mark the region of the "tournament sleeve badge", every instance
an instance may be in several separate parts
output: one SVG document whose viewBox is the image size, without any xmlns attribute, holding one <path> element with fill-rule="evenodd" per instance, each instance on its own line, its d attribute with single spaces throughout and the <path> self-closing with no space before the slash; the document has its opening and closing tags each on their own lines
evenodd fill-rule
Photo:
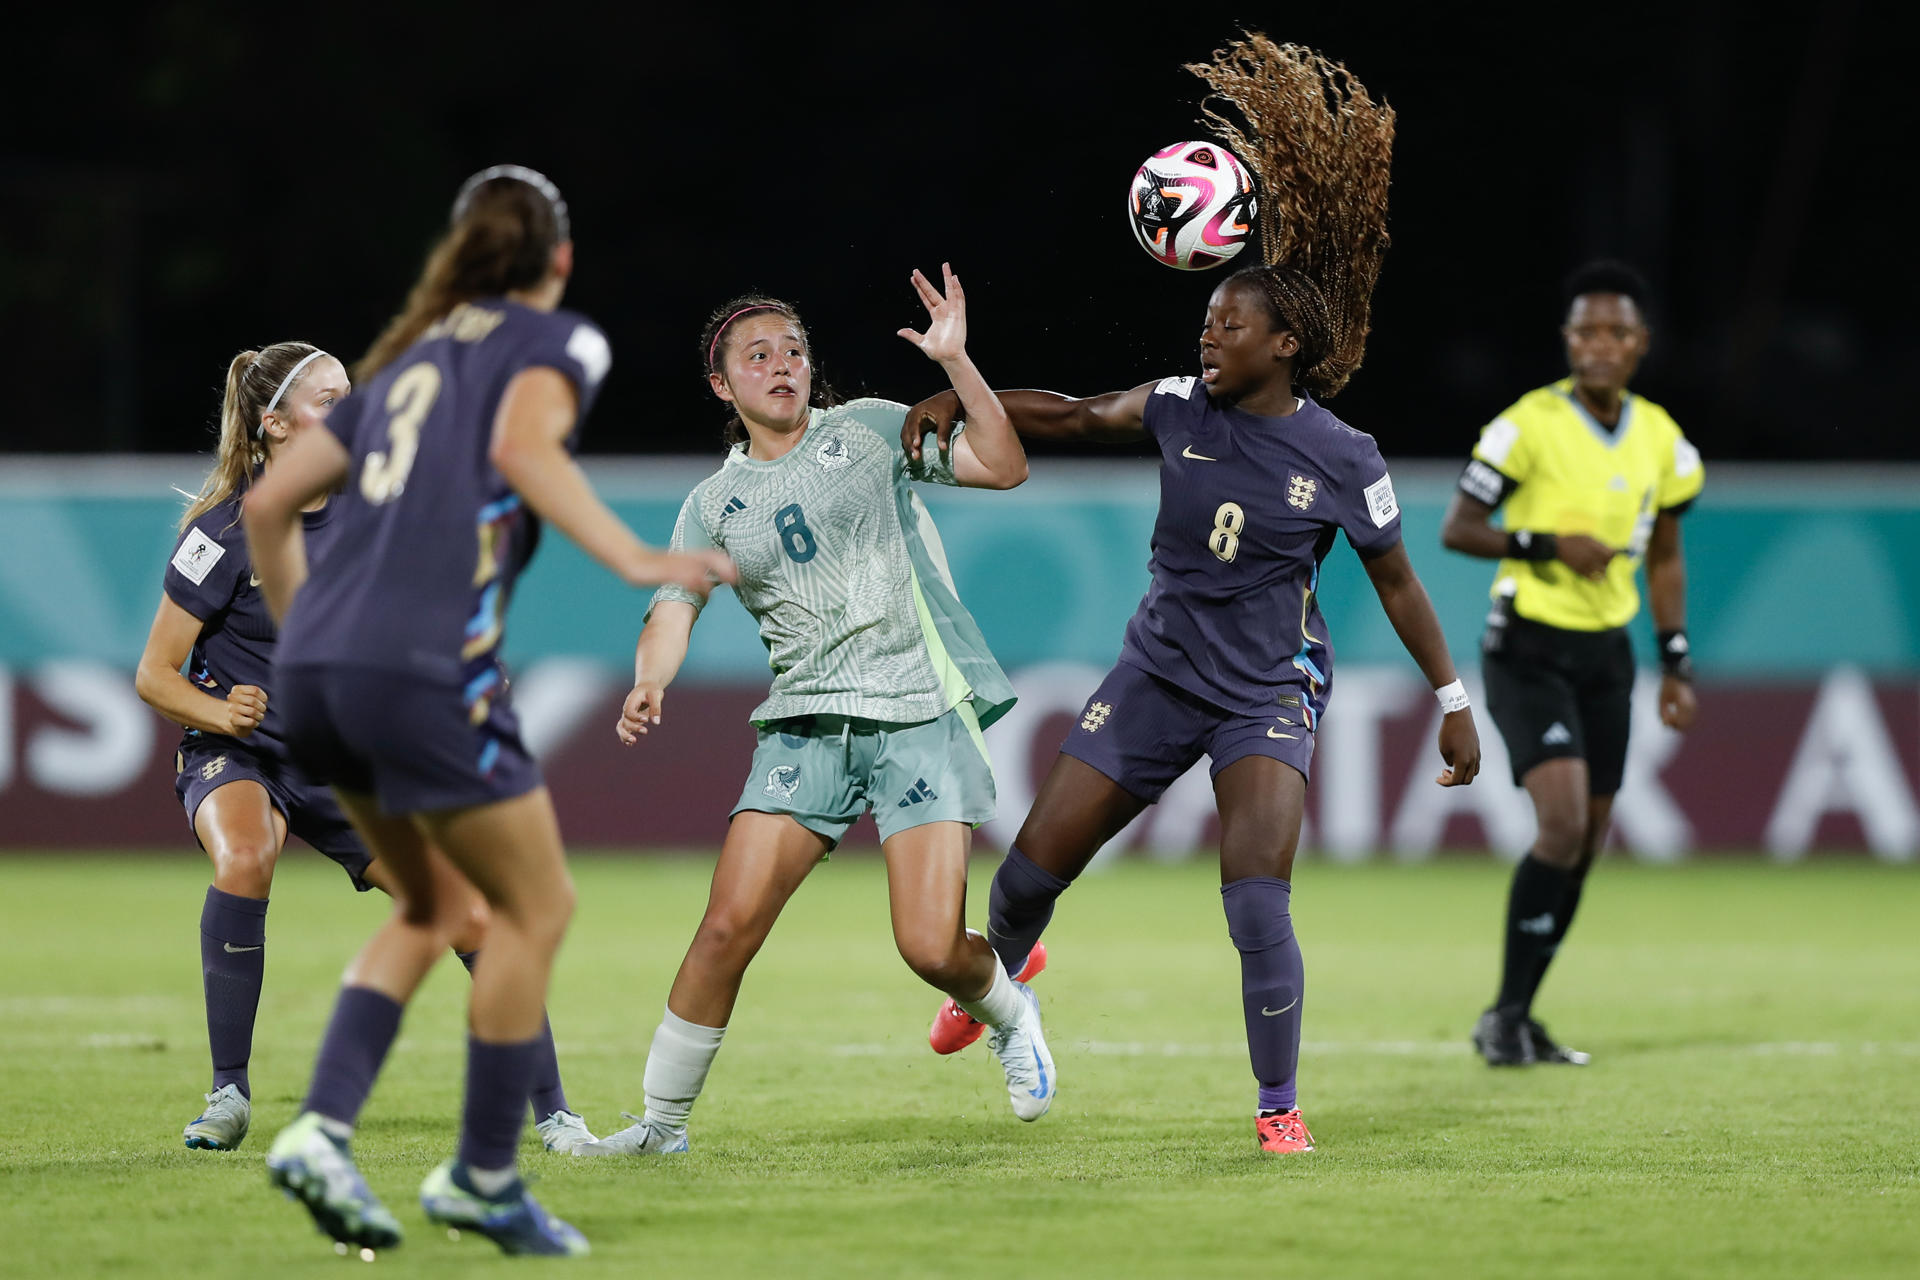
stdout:
<svg viewBox="0 0 1920 1280">
<path fill-rule="evenodd" d="M 1400 513 L 1392 485 L 1390 475 L 1383 474 L 1381 478 L 1368 486 L 1364 491 L 1370 515 L 1376 527 L 1383 528 Z"/>
<path fill-rule="evenodd" d="M 211 569 L 225 553 L 225 549 L 195 525 L 181 544 L 172 558 L 172 566 L 197 586 L 202 585 Z"/>
</svg>

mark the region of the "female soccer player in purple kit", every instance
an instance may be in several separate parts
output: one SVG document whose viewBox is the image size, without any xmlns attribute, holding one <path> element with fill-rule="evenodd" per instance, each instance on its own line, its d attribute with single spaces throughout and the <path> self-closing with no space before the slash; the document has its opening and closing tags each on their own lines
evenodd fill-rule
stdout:
<svg viewBox="0 0 1920 1280">
<path fill-rule="evenodd" d="M 403 1007 L 459 925 L 454 909 L 476 887 L 493 913 L 471 994 L 466 1095 L 458 1155 L 427 1175 L 420 1198 L 430 1221 L 481 1232 L 510 1253 L 585 1254 L 585 1237 L 532 1200 L 514 1165 L 534 1070 L 550 969 L 574 905 L 552 801 L 521 741 L 498 658 L 509 595 L 547 519 L 632 585 L 672 582 L 696 591 L 734 575 L 724 555 L 661 553 L 642 544 L 596 497 L 569 452 L 612 359 L 605 339 L 589 320 L 557 309 L 574 264 L 566 207 L 554 185 L 534 171 L 503 165 L 468 180 L 409 300 L 356 370 L 361 387 L 316 431 L 305 433 L 248 494 L 243 520 L 270 609 L 284 622 L 275 674 L 290 747 L 304 770 L 331 783 L 354 824 L 399 884 L 394 913 L 349 966 L 300 1116 L 274 1140 L 268 1171 L 335 1240 L 371 1249 L 399 1243 L 399 1225 L 362 1180 L 347 1146 L 356 1118 L 398 1030 Z M 334 542 L 309 571 L 298 519 L 303 505 L 344 482 Z"/>
<path fill-rule="evenodd" d="M 182 1133 L 188 1148 L 233 1151 L 246 1139 L 251 1119 L 250 1054 L 264 974 L 265 921 L 275 864 L 289 834 L 297 835 L 345 869 L 357 889 L 395 890 L 326 787 L 313 783 L 292 764 L 268 686 L 276 633 L 248 555 L 239 515 L 246 490 L 294 435 L 316 427 L 351 387 L 340 361 L 305 342 L 285 342 L 237 355 L 228 368 L 215 466 L 183 517 L 158 610 L 135 677 L 140 697 L 186 731 L 176 755 L 176 786 L 190 826 L 215 867 L 200 918 L 203 989 L 214 1080 L 203 1109 Z M 595 1137 L 568 1107 L 548 1031 L 532 1096 L 537 1126 L 548 1149 L 566 1151 Z M 454 950 L 471 967 L 484 935 L 486 908 L 475 892 L 463 927 L 450 939 Z M 314 549 L 330 534 L 337 506 L 324 495 L 302 515 L 303 534 Z"/>
<path fill-rule="evenodd" d="M 1342 68 L 1305 49 L 1252 35 L 1192 69 L 1213 87 L 1212 102 L 1237 109 L 1244 129 L 1209 106 L 1205 115 L 1263 181 L 1259 226 L 1266 265 L 1237 271 L 1212 293 L 1200 338 L 1200 373 L 1081 400 L 1036 390 L 998 392 L 1018 433 L 1038 438 L 1119 441 L 1151 437 L 1161 450 L 1161 502 L 1152 541 L 1152 584 L 1127 629 L 1119 661 L 1086 705 L 991 886 L 989 939 L 1009 971 L 1021 966 L 1051 917 L 1055 900 L 1105 844 L 1204 754 L 1209 756 L 1220 816 L 1222 895 L 1232 941 L 1241 955 L 1244 1020 L 1258 1089 L 1255 1135 L 1261 1150 L 1282 1153 L 1314 1149 L 1295 1095 L 1304 972 L 1290 917 L 1291 879 L 1314 740 L 1331 688 L 1333 652 L 1317 602 L 1320 563 L 1341 531 L 1362 559 L 1385 612 L 1441 701 L 1440 785 L 1467 785 L 1480 767 L 1479 739 L 1435 614 L 1404 549 L 1392 483 L 1373 439 L 1341 422 L 1316 402 L 1340 391 L 1362 357 L 1371 292 L 1386 248 L 1385 205 L 1394 116 Z M 929 419 L 944 434 L 958 407 L 949 393 L 910 411 L 902 445 L 916 454 Z M 978 1035 L 944 1007 L 929 1038 L 947 1053 Z"/>
</svg>

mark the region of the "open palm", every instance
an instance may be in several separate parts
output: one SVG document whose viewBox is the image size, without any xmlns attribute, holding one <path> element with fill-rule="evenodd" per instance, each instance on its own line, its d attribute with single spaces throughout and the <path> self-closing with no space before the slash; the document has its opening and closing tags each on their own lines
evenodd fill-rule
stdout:
<svg viewBox="0 0 1920 1280">
<path fill-rule="evenodd" d="M 943 264 L 945 296 L 917 269 L 912 273 L 912 283 L 931 316 L 925 333 L 908 328 L 899 329 L 899 335 L 917 346 L 931 359 L 942 363 L 964 355 L 966 339 L 965 297 L 961 283 L 949 264 Z"/>
</svg>

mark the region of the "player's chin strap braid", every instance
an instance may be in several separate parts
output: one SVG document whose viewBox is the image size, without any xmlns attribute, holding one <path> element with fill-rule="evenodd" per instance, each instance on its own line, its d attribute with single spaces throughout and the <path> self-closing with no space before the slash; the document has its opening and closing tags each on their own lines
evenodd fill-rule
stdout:
<svg viewBox="0 0 1920 1280">
<path fill-rule="evenodd" d="M 556 185 L 544 175 L 527 167 L 509 164 L 492 166 L 470 177 L 459 190 L 452 208 L 450 221 L 457 224 L 464 216 L 477 190 L 487 182 L 499 178 L 509 178 L 535 188 L 549 202 L 556 220 L 556 242 L 563 242 L 571 239 L 568 208 Z"/>
<path fill-rule="evenodd" d="M 1660 659 L 1663 675 L 1690 683 L 1694 675 L 1689 643 L 1684 629 L 1659 630 L 1657 636 Z"/>
</svg>

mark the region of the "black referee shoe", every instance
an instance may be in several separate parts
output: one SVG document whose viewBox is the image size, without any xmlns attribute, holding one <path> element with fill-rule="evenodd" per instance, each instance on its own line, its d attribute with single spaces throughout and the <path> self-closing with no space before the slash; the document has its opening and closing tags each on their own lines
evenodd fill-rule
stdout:
<svg viewBox="0 0 1920 1280">
<path fill-rule="evenodd" d="M 1525 1024 L 1534 1054 L 1534 1060 L 1542 1064 L 1585 1066 L 1591 1061 L 1591 1054 L 1562 1046 L 1551 1038 L 1542 1024 L 1530 1017 Z"/>
<path fill-rule="evenodd" d="M 1471 1040 L 1474 1047 L 1491 1067 L 1534 1065 L 1536 1059 L 1534 1044 L 1527 1019 L 1492 1008 L 1483 1013 L 1473 1029 Z"/>
</svg>

